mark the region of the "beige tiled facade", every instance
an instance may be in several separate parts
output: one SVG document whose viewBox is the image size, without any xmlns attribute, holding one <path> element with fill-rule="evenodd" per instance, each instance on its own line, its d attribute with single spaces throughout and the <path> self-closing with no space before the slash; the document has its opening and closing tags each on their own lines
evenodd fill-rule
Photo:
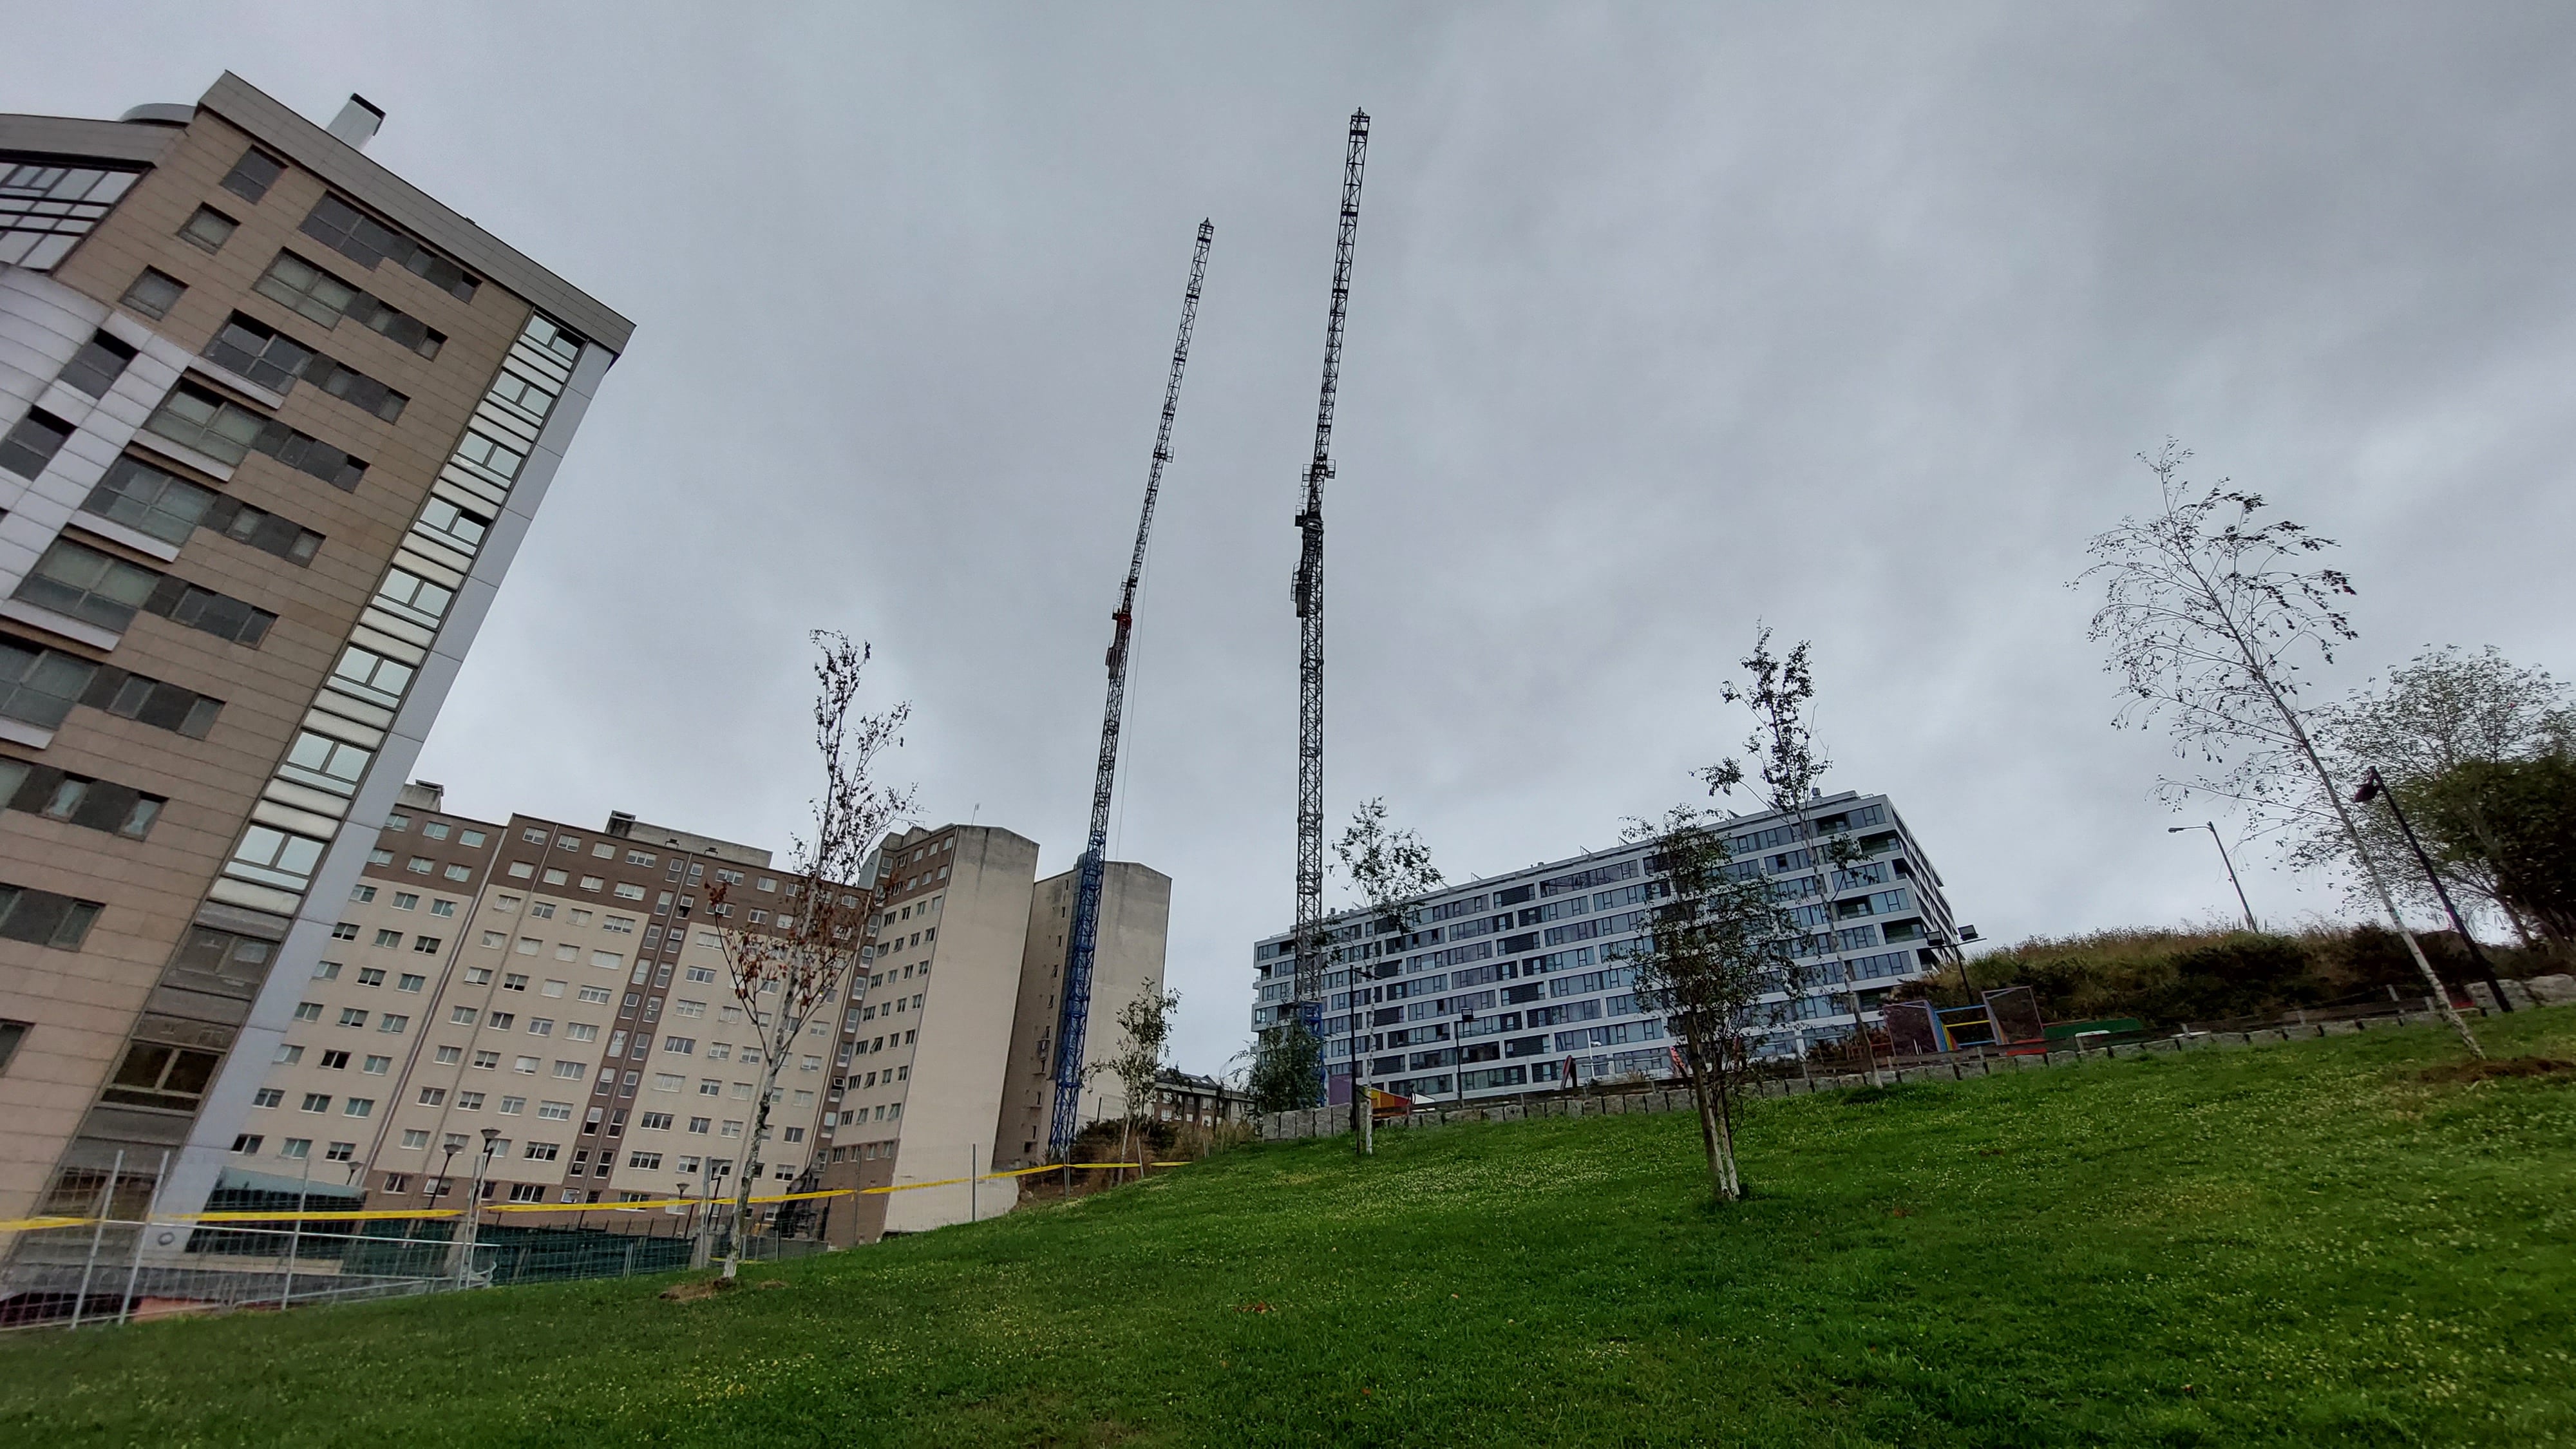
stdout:
<svg viewBox="0 0 2576 1449">
<path fill-rule="evenodd" d="M 213 1192 L 237 1136 L 282 1047 L 305 1044 L 307 988 L 331 987 L 333 1022 L 362 968 L 351 959 L 340 982 L 286 981 L 270 966 L 292 956 L 312 970 L 409 766 L 599 378 L 627 338 L 625 321 L 229 74 L 198 102 L 123 123 L 0 115 L 0 434 L 0 570 L 0 785 L 0 984 L 0 1022 L 16 1022 L 17 1047 L 0 1071 L 0 1218 L 87 1200 L 108 1167 L 147 1194 L 166 1159 L 178 1197 Z M 362 1160 L 405 1045 L 369 1030 L 325 1123 L 260 1135 Z M 212 352 L 237 319 L 314 363 L 260 382 Z M 287 306 L 261 278 L 291 265 L 338 279 L 331 308 Z M 368 218 L 374 251 L 355 256 L 312 229 L 332 205 Z M 158 803 L 120 820 L 49 808 L 80 792 Z M 27 245 L 94 176 L 102 202 L 46 245 Z M 181 439 L 187 408 L 222 407 L 225 431 L 203 446 Z M 472 890 L 442 875 L 421 896 L 464 904 Z M 325 1069 L 308 1059 L 294 1085 L 296 1110 Z M 103 571 L 113 580 L 83 593 L 61 581 Z M 193 241 L 201 209 L 231 224 Z M 152 513 L 130 488 L 163 489 Z M 122 356 L 100 391 L 97 362 Z"/>
</svg>

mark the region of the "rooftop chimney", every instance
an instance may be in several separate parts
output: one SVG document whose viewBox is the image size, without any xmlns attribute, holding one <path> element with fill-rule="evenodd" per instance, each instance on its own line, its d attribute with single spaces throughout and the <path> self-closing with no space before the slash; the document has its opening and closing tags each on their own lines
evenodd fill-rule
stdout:
<svg viewBox="0 0 2576 1449">
<path fill-rule="evenodd" d="M 384 114 L 381 109 L 353 92 L 343 108 L 327 128 L 330 135 L 353 148 L 362 150 L 380 127 Z"/>
</svg>

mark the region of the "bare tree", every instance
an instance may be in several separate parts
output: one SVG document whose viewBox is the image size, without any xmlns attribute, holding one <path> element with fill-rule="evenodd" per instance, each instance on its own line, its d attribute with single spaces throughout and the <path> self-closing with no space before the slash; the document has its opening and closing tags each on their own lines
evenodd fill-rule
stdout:
<svg viewBox="0 0 2576 1449">
<path fill-rule="evenodd" d="M 2243 802 L 2258 813 L 2290 814 L 2312 799 L 2330 812 L 2378 902 L 2402 937 L 2442 1013 L 2474 1056 L 2483 1052 L 2402 916 L 2298 701 L 2303 660 L 2331 662 L 2335 648 L 2358 637 L 2340 601 L 2355 592 L 2345 573 L 2304 563 L 2335 545 L 2289 519 L 2258 522 L 2265 500 L 2221 483 L 2204 490 L 2182 477 L 2190 453 L 2170 440 L 2154 457 L 2140 456 L 2158 482 L 2159 506 L 2087 541 L 2093 561 L 2074 584 L 2100 579 L 2103 592 L 2087 636 L 2109 647 L 2108 670 L 2120 680 L 2123 702 L 2114 723 L 2129 728 L 2164 722 L 2178 757 L 2199 761 L 2197 774 L 2160 780 L 2157 793 L 2169 800 L 2204 792 Z"/>
<path fill-rule="evenodd" d="M 2337 778 L 2358 779 L 2372 767 L 2415 814 L 2418 793 L 2464 766 L 2532 760 L 2565 752 L 2576 742 L 2576 714 L 2568 688 L 2542 669 L 2515 667 L 2491 646 L 2473 655 L 2454 646 L 2426 651 L 2332 707 L 2317 712 L 2314 731 L 2320 752 Z M 2481 809 L 2475 793 L 2455 794 L 2469 849 L 2443 851 L 2437 863 L 2452 891 L 2485 902 L 2529 945 L 2534 943 L 2530 924 L 2499 888 L 2500 831 Z M 2300 805 L 2288 857 L 2294 864 L 2345 872 L 2357 896 L 2367 899 L 2365 879 L 2332 811 L 2311 793 Z M 2406 860 L 2410 852 L 2389 811 L 2366 811 L 2354 819 L 2376 858 Z M 2398 869 L 2390 886 L 2401 902 L 2437 911 L 2443 907 L 2429 884 L 2415 872 Z"/>
<path fill-rule="evenodd" d="M 825 769 L 821 792 L 812 802 L 812 833 L 793 839 L 783 905 L 768 923 L 758 926 L 734 911 L 730 883 L 720 876 L 709 896 L 733 992 L 762 1041 L 761 1084 L 735 1204 L 733 1241 L 722 1268 L 725 1280 L 736 1277 L 780 1073 L 809 1024 L 851 992 L 889 876 L 872 861 L 890 825 L 912 808 L 913 790 L 880 784 L 875 776 L 880 754 L 901 745 L 910 705 L 900 702 L 877 714 L 856 707 L 869 648 L 835 632 L 818 631 L 811 636 L 821 654 L 814 667 L 817 688 L 813 711 L 814 738 Z"/>
<path fill-rule="evenodd" d="M 1820 956 L 1834 957 L 1871 1081 L 1878 1082 L 1875 1046 L 1849 964 L 1838 955 L 1830 907 L 1839 874 L 1863 863 L 1866 854 L 1845 830 L 1822 836 L 1809 822 L 1811 802 L 1821 793 L 1819 783 L 1832 763 L 1816 749 L 1807 718 L 1815 690 L 1809 659 L 1810 641 L 1801 641 L 1781 657 L 1770 652 L 1771 629 L 1762 627 L 1753 652 L 1739 662 L 1749 676 L 1748 683 L 1722 685 L 1722 698 L 1748 706 L 1757 722 L 1745 745 L 1759 781 L 1756 792 L 1772 811 L 1791 819 L 1816 872 L 1814 883 L 1821 914 L 1815 933 L 1801 937 Z M 1729 793 L 1747 783 L 1743 763 L 1729 759 L 1696 772 L 1712 796 Z"/>
<path fill-rule="evenodd" d="M 1150 1124 L 1152 1111 L 1159 1100 L 1158 1086 L 1171 1033 L 1172 1017 L 1179 1004 L 1180 994 L 1147 982 L 1135 998 L 1119 1009 L 1116 1018 L 1125 1040 L 1118 1052 L 1092 1069 L 1117 1078 L 1124 1094 L 1119 1161 L 1128 1162 L 1131 1148 L 1139 1142 L 1139 1121 Z M 1150 1125 L 1142 1140 L 1150 1152 Z"/>
<path fill-rule="evenodd" d="M 1780 1024 L 1780 1009 L 1761 1002 L 1770 992 L 1787 991 L 1793 1001 L 1806 983 L 1795 944 L 1799 929 L 1755 859 L 1747 870 L 1730 863 L 1731 846 L 1721 816 L 1696 807 L 1675 806 L 1659 820 L 1631 822 L 1624 838 L 1652 846 L 1647 865 L 1661 891 L 1643 947 L 1629 950 L 1640 1004 L 1664 1013 L 1667 1032 L 1682 1038 L 1685 1069 L 1699 1115 L 1714 1195 L 1722 1202 L 1740 1199 L 1744 1189 L 1735 1156 L 1733 1106 L 1741 1077 L 1751 1062 L 1755 1037 Z"/>
<path fill-rule="evenodd" d="M 1420 899 L 1446 883 L 1417 834 L 1410 829 L 1390 830 L 1383 797 L 1364 802 L 1335 847 L 1343 868 L 1362 898 L 1370 937 L 1394 937 L 1400 950 L 1402 939 L 1420 927 Z M 1368 1079 L 1367 1033 L 1363 1028 L 1366 1012 L 1362 1004 L 1361 961 L 1355 958 L 1350 967 L 1350 999 L 1353 1016 L 1351 1096 L 1355 1149 L 1359 1156 L 1373 1155 L 1373 1100 Z"/>
</svg>

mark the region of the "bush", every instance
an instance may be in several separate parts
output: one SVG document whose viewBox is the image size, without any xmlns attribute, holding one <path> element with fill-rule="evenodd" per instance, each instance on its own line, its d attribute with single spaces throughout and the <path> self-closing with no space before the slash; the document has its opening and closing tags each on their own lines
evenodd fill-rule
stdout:
<svg viewBox="0 0 2576 1449">
<path fill-rule="evenodd" d="M 2282 1012 L 2293 1008 L 2388 995 L 2421 996 L 2424 983 L 2399 935 L 2384 927 L 2366 924 L 2352 927 L 2318 927 L 2292 935 L 2236 931 L 2118 930 L 2064 938 L 2034 938 L 1968 962 L 1968 979 L 1981 991 L 2023 984 L 2033 989 L 2045 1018 L 2055 1021 L 2132 1017 L 2160 1027 Z M 2455 991 L 2475 976 L 2475 969 L 2455 933 L 2435 932 L 2417 936 L 2429 959 Z M 2547 951 L 2488 946 L 2485 953 L 2501 975 L 2517 978 L 2566 968 Z M 1897 999 L 1928 999 L 1941 1006 L 1969 1005 L 1977 998 L 1954 972 L 1899 988 Z"/>
</svg>

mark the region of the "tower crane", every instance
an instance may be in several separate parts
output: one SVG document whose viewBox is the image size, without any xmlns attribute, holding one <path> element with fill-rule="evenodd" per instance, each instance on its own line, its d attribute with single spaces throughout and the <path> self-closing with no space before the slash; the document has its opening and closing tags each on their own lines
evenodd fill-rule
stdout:
<svg viewBox="0 0 2576 1449">
<path fill-rule="evenodd" d="M 1068 1158 L 1077 1127 L 1083 1076 L 1083 1058 L 1103 889 L 1110 810 L 1119 748 L 1133 614 L 1163 469 L 1170 459 L 1170 438 L 1213 233 L 1212 221 L 1203 220 L 1199 226 L 1133 551 L 1113 618 L 1114 634 L 1106 656 L 1108 684 L 1086 850 L 1080 862 L 1055 1034 L 1050 1154 L 1059 1160 Z"/>
<path fill-rule="evenodd" d="M 1344 176 L 1313 454 L 1305 476 L 1304 507 L 1294 520 L 1300 534 L 1300 556 L 1292 581 L 1292 598 L 1300 626 L 1300 682 L 1293 1011 L 1307 1033 L 1320 1037 L 1326 943 L 1322 938 L 1324 705 L 1323 486 L 1334 473 L 1330 450 L 1350 278 L 1370 120 L 1364 110 L 1354 110 L 1349 122 Z"/>
</svg>

